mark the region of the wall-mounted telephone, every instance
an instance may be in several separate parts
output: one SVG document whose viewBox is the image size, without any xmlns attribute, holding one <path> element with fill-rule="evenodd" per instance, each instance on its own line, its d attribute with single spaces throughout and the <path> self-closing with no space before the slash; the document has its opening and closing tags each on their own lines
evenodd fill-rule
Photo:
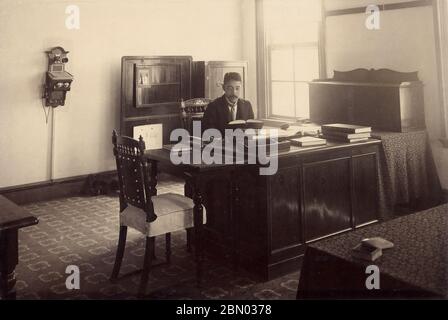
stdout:
<svg viewBox="0 0 448 320">
<path fill-rule="evenodd" d="M 70 90 L 73 79 L 73 76 L 65 70 L 65 65 L 68 61 L 67 55 L 68 51 L 66 51 L 61 47 L 53 47 L 50 51 L 46 51 L 48 58 L 48 70 L 46 74 L 46 82 L 44 88 L 44 92 L 45 106 L 57 107 L 58 106 L 63 106 L 65 103 L 66 92 Z"/>
</svg>

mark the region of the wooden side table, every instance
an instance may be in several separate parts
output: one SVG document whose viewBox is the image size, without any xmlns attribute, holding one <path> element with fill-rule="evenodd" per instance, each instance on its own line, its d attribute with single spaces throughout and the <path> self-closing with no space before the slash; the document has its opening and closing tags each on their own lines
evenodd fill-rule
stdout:
<svg viewBox="0 0 448 320">
<path fill-rule="evenodd" d="M 21 228 L 37 224 L 39 220 L 25 210 L 1 195 L 0 196 L 0 299 L 15 299 L 16 297 L 15 285 L 16 281 L 15 274 L 15 268 L 18 263 L 18 230 Z"/>
</svg>

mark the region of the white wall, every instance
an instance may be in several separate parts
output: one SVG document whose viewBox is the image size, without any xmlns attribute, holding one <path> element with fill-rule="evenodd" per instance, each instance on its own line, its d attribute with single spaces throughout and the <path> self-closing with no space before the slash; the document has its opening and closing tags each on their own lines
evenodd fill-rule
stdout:
<svg viewBox="0 0 448 320">
<path fill-rule="evenodd" d="M 424 82 L 424 95 L 426 124 L 439 172 L 444 188 L 448 188 L 448 153 L 443 150 L 437 139 L 441 137 L 441 109 L 439 95 L 434 28 L 433 12 L 431 7 L 417 7 L 404 9 L 384 11 L 380 12 L 380 30 L 368 30 L 365 26 L 366 14 L 352 14 L 328 17 L 326 21 L 326 51 L 327 73 L 329 77 L 333 77 L 333 70 L 344 71 L 360 67 L 367 68 L 388 68 L 403 72 L 418 71 L 420 80 Z M 331 10 L 362 6 L 369 4 L 398 2 L 395 0 L 370 1 L 358 0 L 350 1 L 326 0 L 326 7 Z"/>
<path fill-rule="evenodd" d="M 51 125 L 46 123 L 40 97 L 47 61 L 44 51 L 54 46 L 61 46 L 70 52 L 67 70 L 75 76 L 71 91 L 67 95 L 66 106 L 54 109 L 54 179 L 99 172 L 114 169 L 110 137 L 112 129 L 119 127 L 121 57 L 127 55 L 192 55 L 194 60 L 241 60 L 248 57 L 243 51 L 242 21 L 244 2 L 237 0 L 135 0 L 131 1 L 107 0 L 76 1 L 54 0 L 1 0 L 0 5 L 0 126 L 1 130 L 0 141 L 0 188 L 42 181 L 50 180 L 50 143 Z M 65 27 L 66 5 L 78 5 L 80 9 L 80 30 L 69 30 Z"/>
<path fill-rule="evenodd" d="M 349 70 L 360 67 L 369 68 L 388 68 L 403 72 L 418 71 L 420 80 L 424 82 L 425 113 L 426 121 L 431 137 L 436 138 L 440 137 L 440 107 L 436 60 L 433 15 L 431 6 L 406 9 L 385 11 L 380 13 L 380 30 L 368 30 L 365 26 L 366 14 L 354 14 L 328 17 L 326 31 L 327 75 L 333 77 L 333 70 Z"/>
</svg>

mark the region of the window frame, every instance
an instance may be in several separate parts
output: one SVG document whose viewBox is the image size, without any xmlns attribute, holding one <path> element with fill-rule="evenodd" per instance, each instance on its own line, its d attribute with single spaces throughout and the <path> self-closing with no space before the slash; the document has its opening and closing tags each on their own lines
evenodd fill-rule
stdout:
<svg viewBox="0 0 448 320">
<path fill-rule="evenodd" d="M 321 19 L 318 23 L 318 37 L 317 41 L 298 42 L 290 44 L 268 44 L 264 21 L 264 14 L 263 10 L 264 0 L 256 0 L 256 17 L 257 39 L 257 67 L 258 87 L 259 117 L 276 120 L 296 120 L 299 118 L 296 114 L 296 96 L 294 87 L 294 115 L 290 116 L 279 115 L 274 113 L 272 107 L 272 97 L 271 90 L 273 81 L 271 77 L 271 54 L 272 48 L 291 47 L 295 50 L 297 48 L 312 47 L 317 48 L 318 54 L 318 62 L 319 78 L 326 78 L 326 72 L 325 49 L 324 45 L 325 41 L 325 13 L 324 5 L 322 0 L 316 0 L 321 2 Z M 295 80 L 287 82 L 298 83 L 310 82 L 301 80 L 297 81 Z"/>
</svg>

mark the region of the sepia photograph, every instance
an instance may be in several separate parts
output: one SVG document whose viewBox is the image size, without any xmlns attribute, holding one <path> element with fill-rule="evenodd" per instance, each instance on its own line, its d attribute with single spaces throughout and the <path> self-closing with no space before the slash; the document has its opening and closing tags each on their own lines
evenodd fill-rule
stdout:
<svg viewBox="0 0 448 320">
<path fill-rule="evenodd" d="M 7 300 L 118 300 L 171 301 L 166 314 L 203 317 L 234 316 L 275 316 L 279 309 L 274 300 L 289 301 L 289 307 L 310 300 L 448 300 L 448 0 L 0 0 L 0 309 Z"/>
</svg>

